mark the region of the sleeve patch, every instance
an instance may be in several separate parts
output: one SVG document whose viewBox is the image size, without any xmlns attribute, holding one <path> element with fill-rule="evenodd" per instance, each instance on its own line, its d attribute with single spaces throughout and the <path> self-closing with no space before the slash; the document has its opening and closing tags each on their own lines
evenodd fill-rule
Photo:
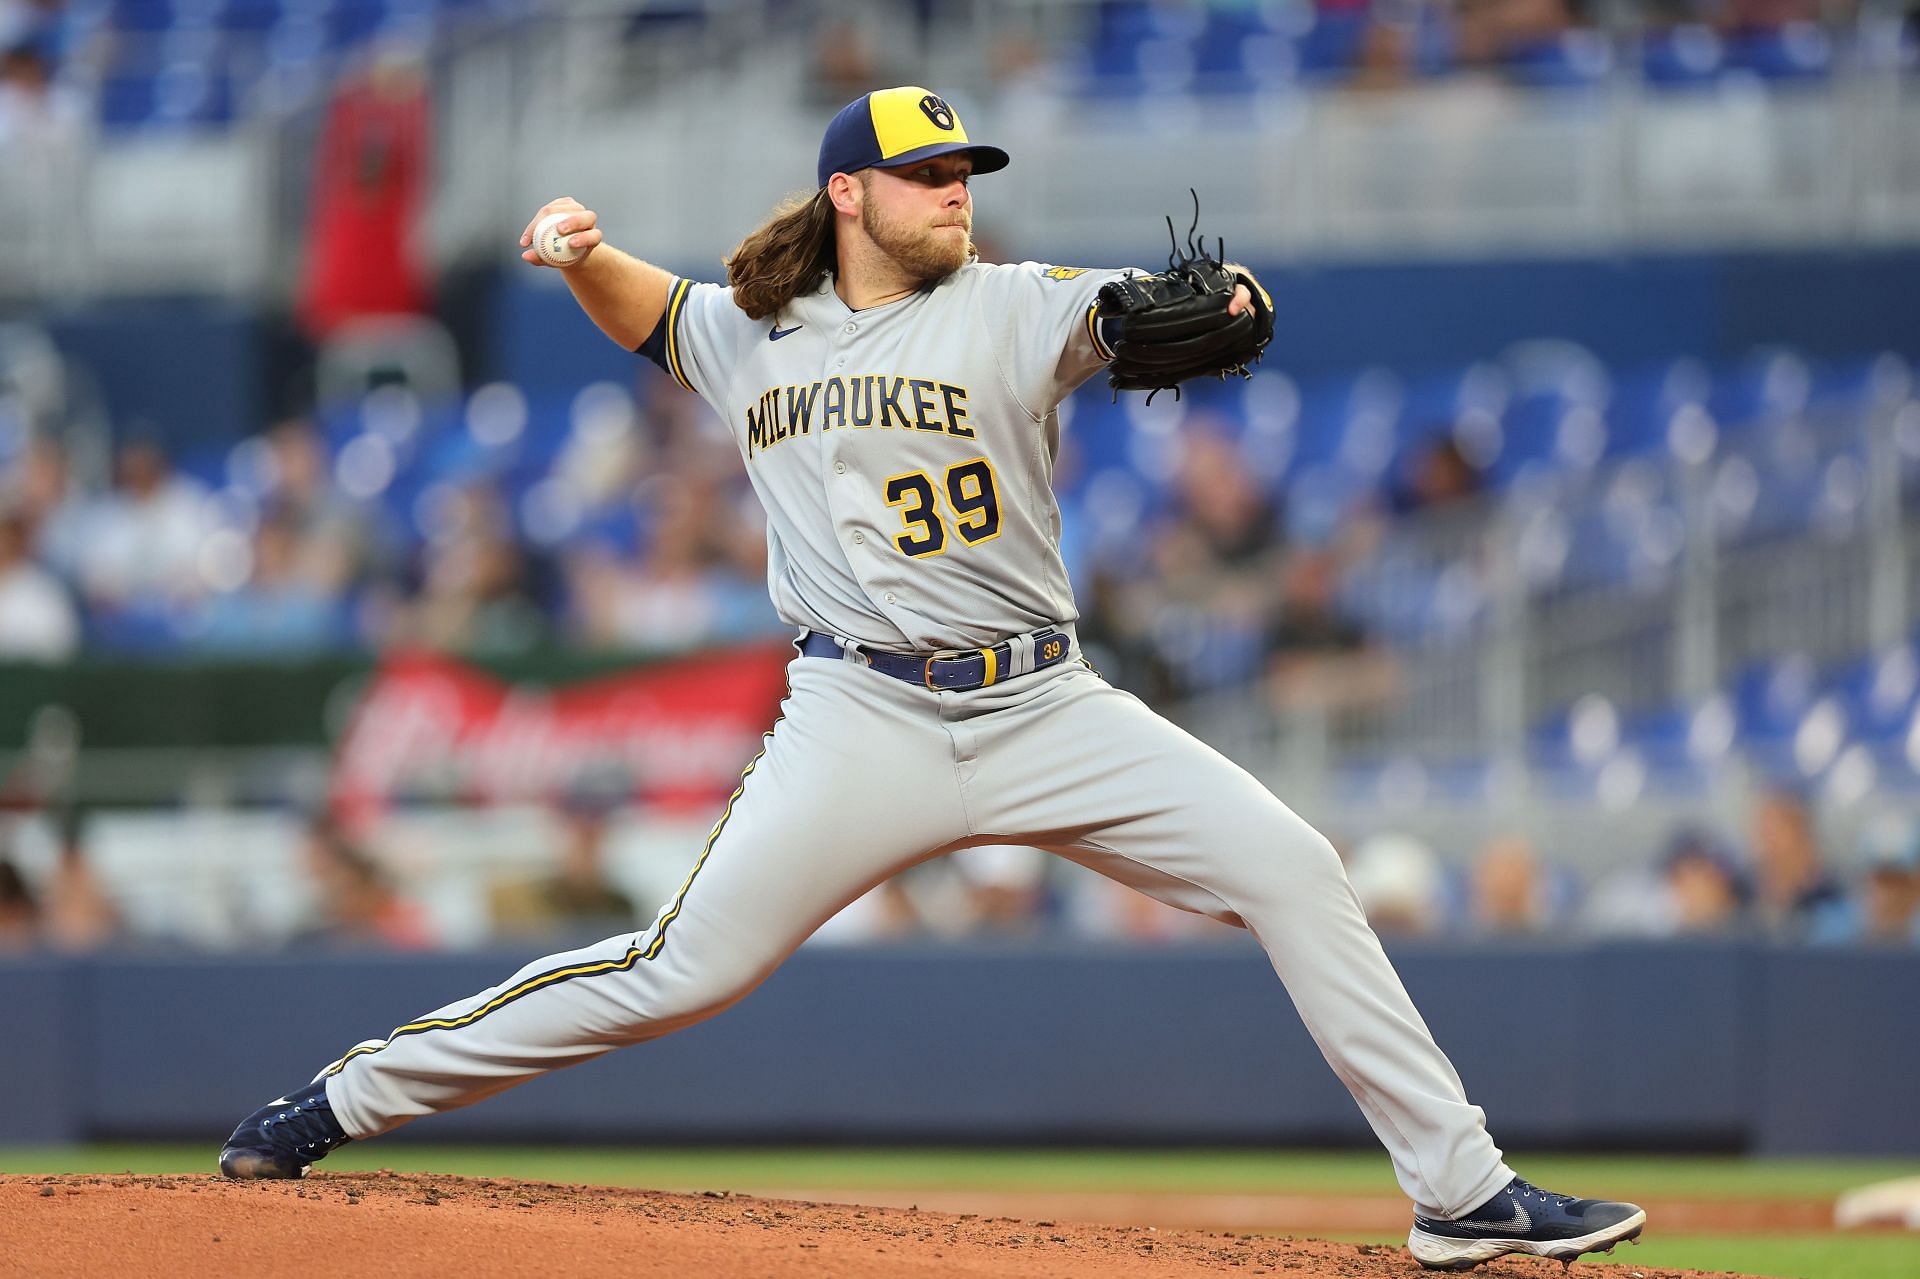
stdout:
<svg viewBox="0 0 1920 1279">
<path fill-rule="evenodd" d="M 1052 266 L 1041 273 L 1043 278 L 1059 282 L 1072 280 L 1086 273 L 1089 268 L 1075 268 L 1056 266 Z"/>
</svg>

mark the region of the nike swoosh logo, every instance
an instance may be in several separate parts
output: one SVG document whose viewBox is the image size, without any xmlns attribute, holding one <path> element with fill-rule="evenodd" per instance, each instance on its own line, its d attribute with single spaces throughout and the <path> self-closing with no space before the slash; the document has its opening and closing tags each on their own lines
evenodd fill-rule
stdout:
<svg viewBox="0 0 1920 1279">
<path fill-rule="evenodd" d="M 1524 1208 L 1516 1205 L 1513 1216 L 1507 1220 L 1491 1222 L 1480 1221 L 1454 1220 L 1447 1223 L 1451 1228 L 1478 1234 L 1493 1235 L 1523 1234 L 1530 1230 L 1532 1225 L 1530 1217 Z"/>
<path fill-rule="evenodd" d="M 776 325 L 769 333 L 769 341 L 777 341 L 798 331 L 805 326 L 797 325 L 783 330 Z"/>
</svg>

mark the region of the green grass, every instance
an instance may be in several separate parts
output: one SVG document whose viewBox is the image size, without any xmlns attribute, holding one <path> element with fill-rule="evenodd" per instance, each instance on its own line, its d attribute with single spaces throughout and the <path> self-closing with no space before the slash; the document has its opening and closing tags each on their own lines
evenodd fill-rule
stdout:
<svg viewBox="0 0 1920 1279">
<path fill-rule="evenodd" d="M 1613 1255 L 1591 1254 L 1578 1264 L 1613 1264 L 1644 1271 L 1650 1268 L 1675 1268 L 1742 1273 L 1776 1279 L 1913 1279 L 1920 1274 L 1920 1237 L 1879 1234 L 1798 1234 L 1740 1235 L 1701 1234 L 1649 1237 L 1637 1245 L 1620 1245 Z M 1405 1236 L 1340 1235 L 1330 1236 L 1345 1241 L 1399 1245 Z M 1572 1279 L 1579 1279 L 1581 1269 L 1571 1271 Z"/>
<path fill-rule="evenodd" d="M 451 1146 L 388 1143 L 347 1146 L 327 1158 L 327 1171 L 383 1169 L 671 1189 L 778 1189 L 798 1192 L 897 1188 L 1398 1194 L 1386 1158 L 1373 1152 L 1266 1152 L 1242 1150 L 978 1150 L 787 1148 L 676 1148 L 654 1149 Z M 1862 1184 L 1920 1173 L 1920 1161 L 1661 1156 L 1526 1155 L 1511 1160 L 1531 1181 L 1588 1195 L 1650 1198 L 1828 1197 Z M 1633 1266 L 1729 1270 L 1784 1279 L 1916 1279 L 1920 1274 L 1920 1237 L 1888 1234 L 1666 1235 L 1656 1223 L 1648 1242 L 1600 1260 Z M 206 1146 L 101 1146 L 41 1149 L 0 1147 L 0 1172 L 213 1172 L 213 1150 Z"/>
<path fill-rule="evenodd" d="M 1153 1190 L 1237 1193 L 1290 1192 L 1392 1195 L 1398 1193 L 1385 1155 L 1367 1152 L 1052 1149 L 1008 1150 L 780 1148 L 589 1148 L 441 1146 L 390 1143 L 348 1146 L 328 1157 L 326 1169 L 359 1170 L 382 1168 L 661 1188 L 773 1186 L 788 1188 L 933 1187 L 975 1189 Z M 1920 1173 L 1920 1161 L 1660 1156 L 1526 1155 L 1509 1161 L 1535 1183 L 1592 1196 L 1711 1199 L 1757 1196 L 1827 1197 L 1861 1184 Z M 0 1172 L 114 1171 L 160 1172 L 211 1171 L 214 1151 L 208 1146 L 93 1146 L 43 1149 L 0 1147 Z"/>
<path fill-rule="evenodd" d="M 1651 1239 L 1638 1247 L 1620 1247 L 1607 1261 L 1630 1264 L 1637 1268 L 1665 1266 L 1706 1270 L 1726 1270 L 1791 1279 L 1911 1279 L 1920 1274 L 1920 1238 L 1882 1234 L 1864 1235 L 1789 1234 L 1758 1236 L 1693 1235 Z"/>
</svg>

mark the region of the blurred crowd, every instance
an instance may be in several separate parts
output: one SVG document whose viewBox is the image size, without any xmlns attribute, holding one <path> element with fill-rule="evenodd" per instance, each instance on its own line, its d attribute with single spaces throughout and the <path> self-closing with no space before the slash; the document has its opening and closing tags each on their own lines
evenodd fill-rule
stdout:
<svg viewBox="0 0 1920 1279">
<path fill-rule="evenodd" d="M 421 646 L 486 657 L 571 647 L 660 654 L 786 633 L 766 599 L 764 526 L 731 444 L 690 396 L 657 395 L 654 373 L 641 366 L 637 385 L 587 387 L 564 414 L 530 417 L 524 392 L 499 383 L 462 398 L 432 430 L 408 391 L 377 388 L 349 417 L 289 416 L 213 457 L 181 450 L 178 435 L 138 423 L 71 431 L 33 402 L 31 378 L 0 378 L 0 662 L 67 662 L 81 655 L 287 658 Z M 1459 399 L 1444 416 L 1408 412 L 1384 447 L 1364 404 L 1341 426 L 1338 465 L 1302 470 L 1262 459 L 1259 411 L 1189 400 L 1176 424 L 1092 420 L 1068 432 L 1061 468 L 1068 560 L 1080 593 L 1082 643 L 1104 675 L 1156 702 L 1261 693 L 1283 712 L 1346 712 L 1386 706 L 1408 680 L 1396 636 L 1356 602 L 1355 581 L 1379 567 L 1386 531 L 1410 519 L 1435 538 L 1513 478 L 1491 469 L 1503 424 Z M 1416 937 L 1715 936 L 1813 943 L 1913 944 L 1920 936 L 1920 834 L 1902 820 L 1872 826 L 1857 848 L 1825 848 L 1801 796 L 1768 790 L 1738 839 L 1705 828 L 1677 830 L 1654 858 L 1588 880 L 1518 834 L 1499 834 L 1477 849 L 1437 848 L 1410 834 L 1377 834 L 1343 848 L 1357 891 L 1383 934 Z M 1180 85 L 1256 84 L 1275 67 L 1358 88 L 1384 88 L 1463 69 L 1603 68 L 1610 55 L 1589 37 L 1619 16 L 1579 0 L 1326 0 L 1293 4 L 1089 2 L 1077 54 L 1013 35 L 997 53 L 1003 86 L 1082 65 L 1086 91 Z M 309 338 L 324 342 L 367 313 L 424 312 L 435 306 L 426 263 L 399 259 L 364 272 L 369 241 L 403 256 L 433 151 L 422 83 L 372 80 L 336 95 L 315 167 L 314 220 L 296 311 Z M 1168 941 L 1211 936 L 1219 929 L 1028 849 L 993 847 L 927 864 L 873 891 L 824 930 L 828 940 L 1053 935 Z M 622 870 L 619 805 L 575 795 L 554 807 L 555 840 L 512 873 L 490 873 L 479 897 L 487 936 L 580 935 L 646 923 L 659 886 Z M 108 86 L 84 36 L 172 18 L 164 5 L 0 0 L 0 148 L 68 144 L 93 126 Z M 304 907 L 285 942 L 426 948 L 450 942 L 434 900 L 372 832 L 318 819 L 303 834 Z M 1815 5 L 1809 0 L 1664 0 L 1634 10 L 1671 47 L 1675 80 L 1722 65 L 1731 47 L 1785 74 L 1827 65 L 1820 31 L 1873 9 L 1916 29 L 1920 5 Z M 142 939 L 115 884 L 90 861 L 86 821 L 63 823 L 55 856 L 34 862 L 0 846 L 0 946 L 76 950 Z M 920 72 L 857 23 L 815 30 L 814 89 L 826 105 Z M 1590 469 L 1604 444 L 1571 429 L 1598 413 L 1580 402 L 1540 436 Z M 1444 612 L 1448 573 L 1431 567 L 1422 591 Z"/>
<path fill-rule="evenodd" d="M 1253 467 L 1233 423 L 1204 409 L 1185 416 L 1159 499 L 1134 535 L 1098 550 L 1081 541 L 1081 526 L 1096 518 L 1084 506 L 1102 499 L 1097 490 L 1069 500 L 1068 551 L 1081 609 L 1080 638 L 1102 673 L 1152 701 L 1167 701 L 1264 684 L 1279 707 L 1353 708 L 1379 704 L 1396 688 L 1396 664 L 1388 648 L 1346 601 L 1342 586 L 1376 549 L 1381 522 L 1404 515 L 1433 513 L 1481 493 L 1479 473 L 1465 464 L 1436 471 L 1434 460 L 1460 458 L 1444 423 L 1412 455 L 1406 472 L 1387 471 L 1374 488 L 1353 493 L 1330 526 L 1304 535 L 1286 509 L 1285 493 Z"/>
<path fill-rule="evenodd" d="M 207 479 L 181 469 L 158 434 L 136 429 L 90 446 L 19 419 L 0 423 L 0 661 L 65 662 L 78 656 L 287 658 L 421 646 L 485 658 L 562 648 L 666 654 L 786 633 L 767 600 L 764 518 L 727 439 L 686 396 L 649 394 L 650 367 L 638 397 L 606 385 L 532 475 L 456 466 L 428 477 L 416 492 L 358 490 L 362 435 L 341 446 L 305 417 L 279 421 L 230 452 Z M 1372 562 L 1383 525 L 1402 517 L 1465 510 L 1483 489 L 1445 424 L 1312 536 L 1299 533 L 1282 490 L 1251 470 L 1232 422 L 1197 411 L 1184 422 L 1163 489 L 1121 543 L 1095 548 L 1084 534 L 1100 493 L 1067 493 L 1067 552 L 1080 597 L 1082 642 L 1105 675 L 1151 699 L 1164 701 L 1263 684 L 1280 707 L 1361 708 L 1387 701 L 1399 680 L 1394 652 L 1348 604 L 1350 580 Z M 1071 484 L 1078 445 L 1069 435 L 1062 479 Z"/>
<path fill-rule="evenodd" d="M 1608 6 L 1583 0 L 1089 0 L 1081 5 L 1040 6 L 1030 15 L 1009 4 L 986 60 L 1000 91 L 1110 99 L 1248 95 L 1310 86 L 1370 93 L 1443 80 L 1555 88 L 1590 85 L 1620 73 L 1655 86 L 1685 87 L 1743 75 L 1786 80 L 1817 78 L 1848 62 L 1877 67 L 1915 65 L 1920 42 L 1920 3 L 1910 0 L 1648 0 Z M 814 90 L 820 104 L 843 102 L 877 83 L 914 79 L 922 47 L 953 32 L 938 23 L 933 5 L 917 7 L 923 25 L 911 46 L 888 40 L 885 25 L 846 19 L 817 26 L 814 36 Z"/>
<path fill-rule="evenodd" d="M 1448 75 L 1486 73 L 1530 84 L 1585 84 L 1627 63 L 1653 83 L 1694 83 L 1731 71 L 1788 79 L 1823 75 L 1842 60 L 1841 42 L 1855 40 L 1875 65 L 1910 65 L 1920 23 L 1916 0 L 1652 0 L 1612 7 L 1574 0 L 1087 0 L 1079 5 L 1006 6 L 982 55 L 985 74 L 1002 87 L 1035 85 L 1070 93 L 1252 92 L 1303 83 L 1377 90 Z M 369 50 L 402 42 L 419 47 L 469 21 L 511 16 L 518 5 L 464 0 L 285 0 L 222 0 L 176 7 L 150 0 L 0 0 L 0 141 L 45 139 L 71 144 L 96 126 L 109 130 L 225 127 L 257 109 L 296 106 Z M 842 4 L 769 4 L 759 18 L 780 37 L 794 31 L 811 47 L 811 87 L 822 102 L 841 103 L 879 83 L 917 80 L 930 41 L 969 38 L 924 0 L 874 0 L 865 13 Z M 694 50 L 706 43 L 733 45 L 730 5 L 635 6 L 620 35 L 630 46 Z"/>
<path fill-rule="evenodd" d="M 293 418 L 271 426 L 244 453 L 251 471 L 244 483 L 217 488 L 178 469 L 158 436 L 133 431 L 119 440 L 98 477 L 86 476 L 56 435 L 24 432 L 11 454 L 0 439 L 0 660 L 64 661 L 86 648 L 105 653 L 288 656 L 418 645 L 482 655 L 524 652 L 547 645 L 665 651 L 722 643 L 779 629 L 765 595 L 765 536 L 729 448 L 709 430 L 677 431 L 674 420 L 634 417 L 594 443 L 594 458 L 563 453 L 555 469 L 606 463 L 577 538 L 546 548 L 526 538 L 490 476 L 439 485 L 422 503 L 424 530 L 396 527 L 389 508 L 352 499 L 340 484 L 337 460 L 311 421 Z"/>
<path fill-rule="evenodd" d="M 1414 835 L 1379 832 L 1342 849 L 1352 883 L 1373 927 L 1387 940 L 1568 942 L 1613 939 L 1692 939 L 1822 946 L 1920 947 L 1920 818 L 1885 814 L 1865 827 L 1853 849 L 1830 851 L 1801 795 L 1774 788 L 1758 795 L 1739 839 L 1702 827 L 1677 828 L 1656 852 L 1587 878 L 1520 835 L 1496 833 L 1463 859 L 1446 855 Z M 551 815 L 550 838 L 514 864 L 476 867 L 477 882 L 460 895 L 481 912 L 474 925 L 448 926 L 438 889 L 411 876 L 378 831 L 354 832 L 327 816 L 308 822 L 300 839 L 298 909 L 279 932 L 234 939 L 245 945 L 420 950 L 483 941 L 558 947 L 646 926 L 677 882 L 664 866 L 640 875 L 622 847 L 623 800 L 587 792 L 560 798 Z M 821 929 L 821 943 L 1067 939 L 1148 944 L 1224 941 L 1232 930 L 1204 917 L 1177 911 L 1083 869 L 1026 847 L 988 845 L 922 864 L 869 892 Z M 28 858 L 0 843 L 0 950 L 79 952 L 114 946 L 179 943 L 179 936 L 129 924 L 137 884 L 116 882 L 93 864 L 85 820 L 62 821 L 52 852 Z"/>
<path fill-rule="evenodd" d="M 1837 855 L 1824 844 L 1803 795 L 1774 787 L 1757 795 L 1740 839 L 1700 825 L 1677 828 L 1650 860 L 1621 866 L 1589 881 L 1547 857 L 1531 841 L 1514 834 L 1495 834 L 1463 864 L 1447 864 L 1432 846 L 1413 836 L 1383 833 L 1359 842 L 1347 854 L 1350 878 L 1376 929 L 1386 936 L 1509 938 L 1587 937 L 1744 939 L 1820 945 L 1920 945 L 1920 819 L 1886 812 L 1867 824 L 1849 855 Z"/>
</svg>

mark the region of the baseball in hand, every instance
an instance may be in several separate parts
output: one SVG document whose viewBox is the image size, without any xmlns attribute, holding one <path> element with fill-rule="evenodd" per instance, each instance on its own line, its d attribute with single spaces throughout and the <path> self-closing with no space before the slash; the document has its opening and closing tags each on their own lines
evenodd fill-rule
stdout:
<svg viewBox="0 0 1920 1279">
<path fill-rule="evenodd" d="M 574 210 L 553 212 L 540 219 L 535 226 L 532 235 L 532 246 L 539 258 L 548 265 L 558 267 L 571 265 L 582 258 L 584 250 L 573 247 L 570 242 L 570 235 L 560 232 L 559 225 L 579 211 Z"/>
</svg>

